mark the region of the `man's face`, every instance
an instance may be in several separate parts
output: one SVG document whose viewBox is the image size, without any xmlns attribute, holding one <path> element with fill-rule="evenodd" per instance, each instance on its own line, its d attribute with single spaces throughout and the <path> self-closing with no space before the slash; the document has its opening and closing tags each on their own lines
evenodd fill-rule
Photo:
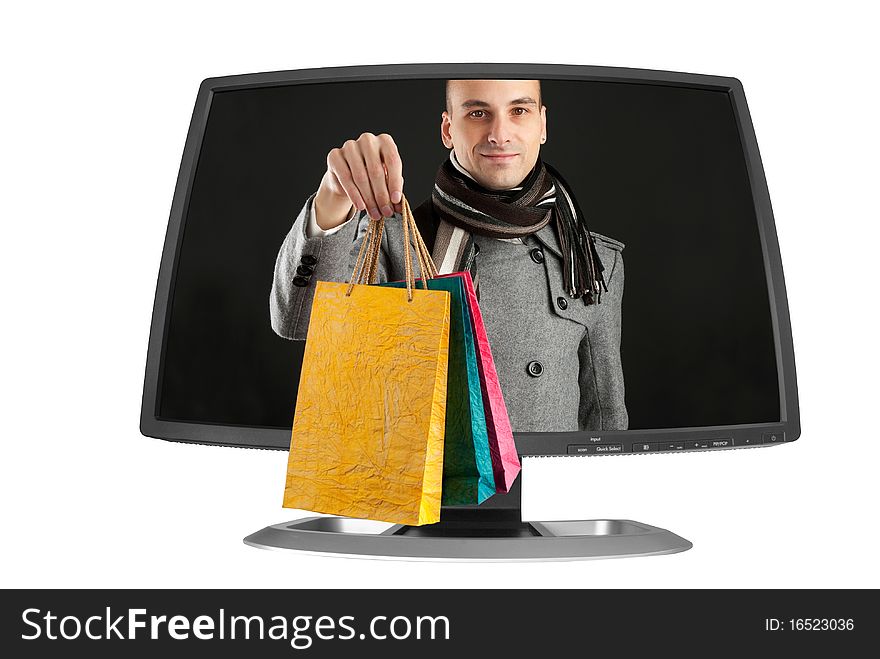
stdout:
<svg viewBox="0 0 880 659">
<path fill-rule="evenodd" d="M 546 107 L 539 105 L 540 88 L 538 80 L 456 80 L 450 82 L 448 111 L 444 111 L 442 117 L 441 134 L 445 147 L 454 149 L 459 163 L 485 188 L 496 190 L 510 189 L 519 185 L 535 165 L 542 144 L 546 139 Z"/>
</svg>

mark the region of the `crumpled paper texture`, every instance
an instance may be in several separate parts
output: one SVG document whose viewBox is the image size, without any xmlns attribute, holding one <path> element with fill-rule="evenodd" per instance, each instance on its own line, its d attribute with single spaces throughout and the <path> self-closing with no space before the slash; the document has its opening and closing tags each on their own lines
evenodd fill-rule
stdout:
<svg viewBox="0 0 880 659">
<path fill-rule="evenodd" d="M 449 352 L 442 502 L 444 506 L 479 504 L 495 494 L 496 490 L 479 374 L 478 360 L 463 281 L 459 278 L 433 278 L 416 282 L 420 291 L 425 281 L 429 290 L 443 290 L 451 293 L 450 308 Z M 385 282 L 379 286 L 405 287 L 405 281 Z"/>
<path fill-rule="evenodd" d="M 467 297 L 471 325 L 475 342 L 487 429 L 496 489 L 497 493 L 507 493 L 521 470 L 521 466 L 506 406 L 495 366 L 489 341 L 470 273 L 466 271 L 439 275 L 438 277 L 459 277 L 463 283 Z"/>
<path fill-rule="evenodd" d="M 307 336 L 292 432 L 283 507 L 411 525 L 436 523 L 440 517 L 446 409 L 450 314 L 450 295 L 447 291 L 414 289 L 412 302 L 407 302 L 407 290 L 355 284 L 350 297 L 345 295 L 349 284 L 319 281 L 316 286 Z"/>
</svg>

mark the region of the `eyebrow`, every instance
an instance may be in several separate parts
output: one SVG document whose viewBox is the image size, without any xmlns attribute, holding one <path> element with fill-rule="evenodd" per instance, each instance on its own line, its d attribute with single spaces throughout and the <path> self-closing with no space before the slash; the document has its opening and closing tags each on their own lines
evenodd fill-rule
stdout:
<svg viewBox="0 0 880 659">
<path fill-rule="evenodd" d="M 462 108 L 467 109 L 477 107 L 490 107 L 490 104 L 484 101 L 473 99 L 469 99 L 461 104 Z M 537 103 L 533 98 L 526 96 L 510 101 L 509 105 L 532 105 L 537 107 Z"/>
</svg>

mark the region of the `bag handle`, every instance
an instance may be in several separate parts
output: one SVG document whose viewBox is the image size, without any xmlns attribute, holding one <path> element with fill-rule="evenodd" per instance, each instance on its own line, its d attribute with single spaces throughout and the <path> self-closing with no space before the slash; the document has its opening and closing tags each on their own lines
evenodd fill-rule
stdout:
<svg viewBox="0 0 880 659">
<path fill-rule="evenodd" d="M 435 278 L 438 272 L 428 249 L 427 248 L 419 231 L 413 214 L 407 201 L 404 197 L 403 201 L 405 210 L 408 211 L 416 242 L 416 247 L 420 263 L 420 270 L 424 277 L 426 272 L 429 279 Z"/>
<path fill-rule="evenodd" d="M 423 288 L 427 290 L 426 279 L 431 279 L 437 276 L 437 269 L 419 231 L 408 201 L 404 195 L 402 199 L 405 252 L 405 274 L 408 301 L 412 302 L 412 289 L 417 285 L 412 262 L 410 234 L 412 231 L 415 243 L 414 247 L 419 264 Z M 381 217 L 377 220 L 369 219 L 367 231 L 360 248 L 353 273 L 345 296 L 350 296 L 355 284 L 375 284 L 378 271 L 378 260 L 384 228 L 385 218 Z"/>
</svg>

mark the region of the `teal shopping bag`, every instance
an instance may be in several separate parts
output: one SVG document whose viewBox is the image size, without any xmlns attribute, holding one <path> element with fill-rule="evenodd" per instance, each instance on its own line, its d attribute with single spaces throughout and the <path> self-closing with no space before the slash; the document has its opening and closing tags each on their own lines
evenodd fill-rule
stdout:
<svg viewBox="0 0 880 659">
<path fill-rule="evenodd" d="M 446 290 L 451 293 L 446 418 L 442 490 L 442 506 L 480 504 L 494 494 L 496 490 L 480 381 L 475 342 L 463 283 L 460 278 L 435 278 L 426 280 L 428 290 Z M 406 281 L 382 283 L 378 285 L 406 288 Z M 423 280 L 417 280 L 416 287 L 423 288 Z"/>
</svg>

